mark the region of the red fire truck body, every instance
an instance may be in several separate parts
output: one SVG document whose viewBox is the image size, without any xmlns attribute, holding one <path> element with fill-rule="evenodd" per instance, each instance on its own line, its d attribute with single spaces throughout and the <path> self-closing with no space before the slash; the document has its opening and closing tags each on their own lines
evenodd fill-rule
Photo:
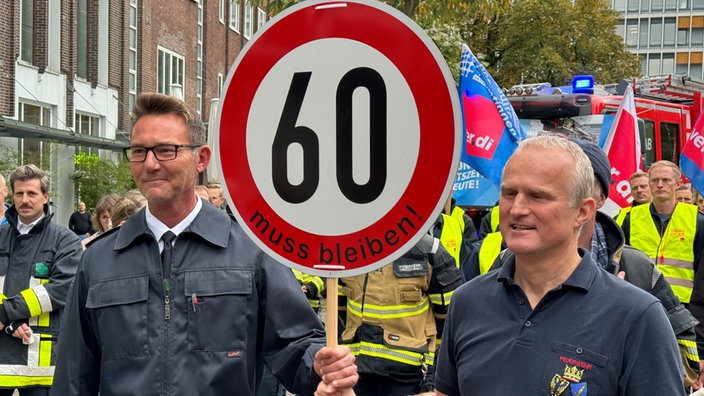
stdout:
<svg viewBox="0 0 704 396">
<path fill-rule="evenodd" d="M 704 82 L 679 75 L 670 74 L 665 76 L 637 78 L 617 84 L 593 87 L 593 93 L 565 93 L 570 87 L 551 87 L 547 84 L 530 84 L 514 86 L 505 92 L 529 136 L 548 133 L 556 133 L 586 139 L 597 142 L 601 133 L 605 115 L 615 114 L 622 100 L 621 94 L 629 83 L 634 89 L 634 98 L 639 125 L 644 166 L 646 168 L 655 161 L 664 159 L 679 163 L 679 156 L 694 123 L 704 109 Z"/>
</svg>

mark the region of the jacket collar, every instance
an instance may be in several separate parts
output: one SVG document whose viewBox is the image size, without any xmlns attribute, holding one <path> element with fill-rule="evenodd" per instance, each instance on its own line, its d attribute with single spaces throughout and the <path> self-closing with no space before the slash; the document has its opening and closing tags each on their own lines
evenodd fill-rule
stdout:
<svg viewBox="0 0 704 396">
<path fill-rule="evenodd" d="M 226 247 L 229 239 L 230 222 L 232 221 L 226 213 L 210 205 L 203 205 L 203 207 L 190 225 L 182 233 L 193 233 L 198 235 L 205 240 L 214 245 L 221 247 Z M 117 250 L 125 249 L 139 238 L 145 236 L 156 239 L 148 227 L 145 214 L 146 209 L 145 207 L 120 226 L 114 248 Z"/>
<path fill-rule="evenodd" d="M 53 213 L 50 213 L 48 204 L 44 204 L 43 210 L 44 212 L 44 217 L 34 226 L 30 232 L 31 233 L 37 232 L 45 227 L 48 222 L 50 222 L 53 217 Z M 7 222 L 11 225 L 13 229 L 17 230 L 18 220 L 18 213 L 14 205 L 12 205 L 6 210 L 5 215 Z"/>
<path fill-rule="evenodd" d="M 621 229 L 613 219 L 607 215 L 597 210 L 596 215 L 596 222 L 602 226 L 605 235 L 610 264 L 608 271 L 614 273 L 618 272 L 618 263 L 620 260 L 621 253 L 625 244 L 625 237 L 623 232 Z M 611 266 L 615 266 L 617 268 L 611 268 Z"/>
</svg>

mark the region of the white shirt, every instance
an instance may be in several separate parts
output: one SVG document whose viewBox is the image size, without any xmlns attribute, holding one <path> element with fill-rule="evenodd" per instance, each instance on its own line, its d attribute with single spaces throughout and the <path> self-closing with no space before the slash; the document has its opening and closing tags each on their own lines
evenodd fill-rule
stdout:
<svg viewBox="0 0 704 396">
<path fill-rule="evenodd" d="M 20 220 L 18 215 L 17 227 L 18 231 L 22 235 L 28 234 L 33 227 L 46 215 L 42 214 L 38 219 L 33 222 L 29 224 L 25 224 Z"/>
<path fill-rule="evenodd" d="M 198 198 L 196 205 L 188 215 L 179 223 L 171 229 L 154 216 L 149 210 L 148 204 L 145 212 L 147 225 L 157 239 L 158 240 L 160 252 L 163 250 L 163 242 L 161 238 L 166 231 L 171 231 L 177 236 L 189 226 L 202 208 L 202 200 Z"/>
</svg>

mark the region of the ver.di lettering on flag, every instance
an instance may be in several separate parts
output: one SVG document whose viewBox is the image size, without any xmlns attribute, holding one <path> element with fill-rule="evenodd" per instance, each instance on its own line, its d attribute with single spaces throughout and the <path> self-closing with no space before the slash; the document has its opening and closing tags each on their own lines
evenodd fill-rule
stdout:
<svg viewBox="0 0 704 396">
<path fill-rule="evenodd" d="M 468 164 L 482 175 L 492 181 L 496 187 L 500 187 L 501 175 L 504 165 L 517 146 L 519 141 L 525 139 L 525 134 L 521 128 L 518 118 L 510 103 L 489 73 L 472 53 L 467 45 L 463 43 L 460 68 L 459 89 L 465 137 L 465 142 L 462 154 L 461 161 Z"/>
<path fill-rule="evenodd" d="M 704 112 L 699 116 L 690 134 L 689 138 L 683 148 L 680 158 L 680 167 L 685 176 L 690 180 L 693 186 L 700 194 L 704 193 Z"/>
<path fill-rule="evenodd" d="M 620 209 L 631 205 L 632 201 L 629 178 L 632 174 L 641 169 L 641 152 L 640 137 L 638 131 L 634 97 L 632 87 L 629 85 L 623 95 L 622 101 L 618 109 L 614 120 L 604 141 L 603 151 L 607 154 L 611 167 L 611 177 L 613 181 L 610 187 L 608 198 L 601 210 L 607 214 L 614 216 Z"/>
</svg>

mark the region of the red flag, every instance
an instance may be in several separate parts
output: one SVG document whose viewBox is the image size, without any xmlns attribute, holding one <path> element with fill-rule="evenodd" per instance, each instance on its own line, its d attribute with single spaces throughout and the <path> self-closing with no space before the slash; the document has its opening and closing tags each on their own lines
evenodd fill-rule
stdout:
<svg viewBox="0 0 704 396">
<path fill-rule="evenodd" d="M 680 166 L 683 172 L 698 192 L 704 193 L 704 112 L 698 118 L 683 149 L 680 159 Z"/>
<path fill-rule="evenodd" d="M 614 121 L 604 143 L 603 149 L 606 153 L 609 159 L 611 167 L 611 175 L 613 182 L 609 191 L 609 197 L 604 208 L 607 212 L 613 212 L 617 209 L 630 206 L 633 200 L 631 195 L 629 179 L 632 174 L 641 169 L 641 148 L 636 115 L 635 104 L 632 87 L 629 85 L 624 93 L 621 105 L 619 107 Z"/>
</svg>

